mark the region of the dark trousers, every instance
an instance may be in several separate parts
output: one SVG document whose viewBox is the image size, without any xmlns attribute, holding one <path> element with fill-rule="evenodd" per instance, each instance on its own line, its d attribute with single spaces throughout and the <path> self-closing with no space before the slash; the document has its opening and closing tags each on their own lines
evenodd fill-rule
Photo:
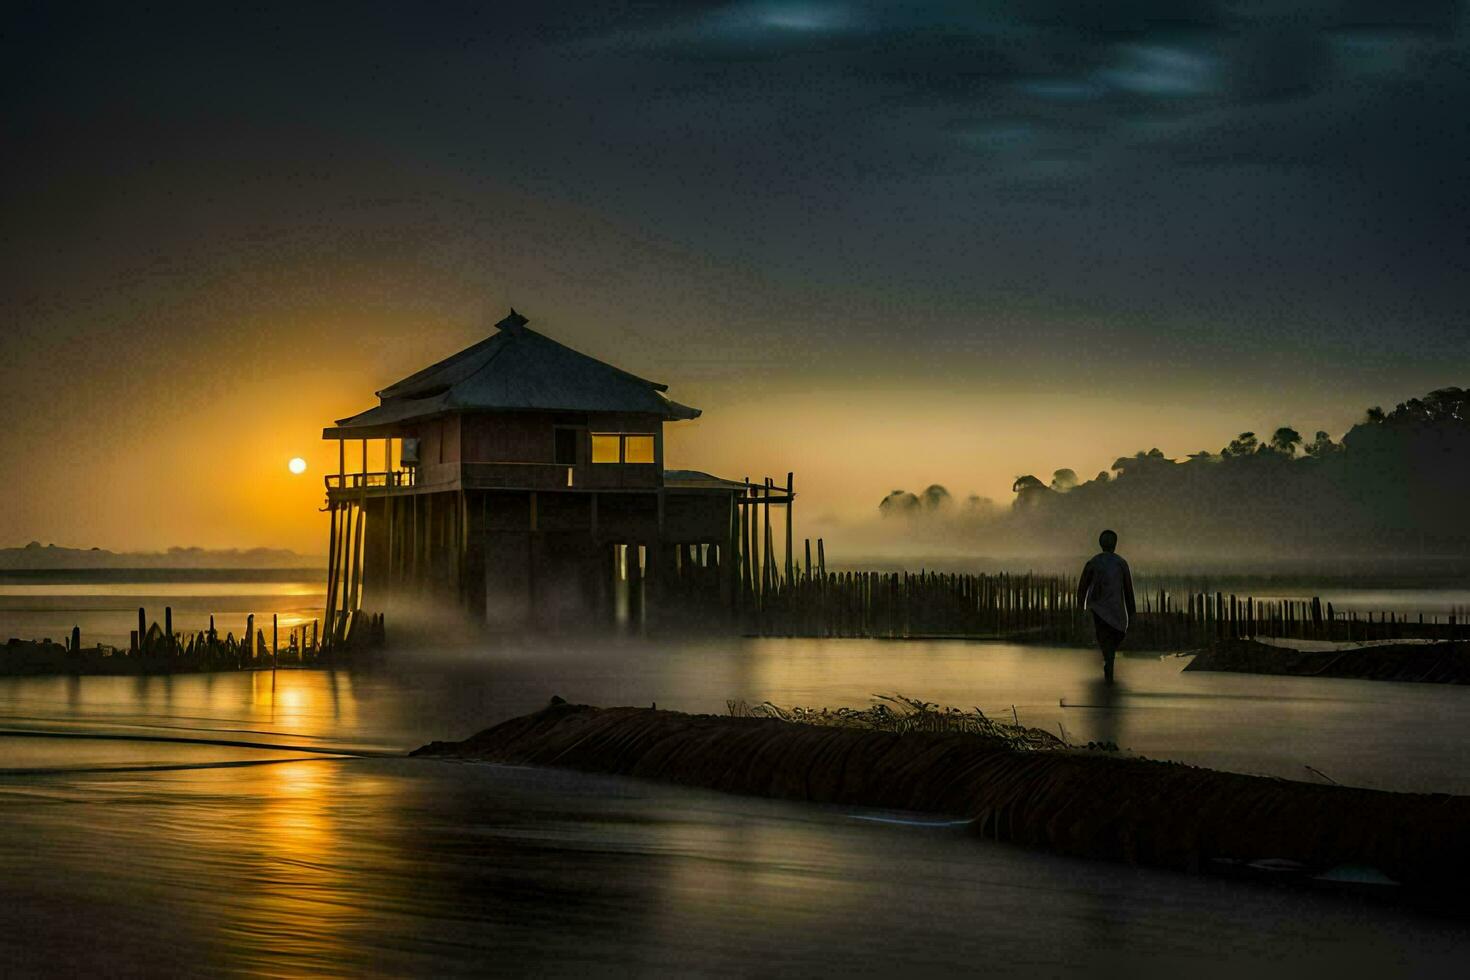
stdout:
<svg viewBox="0 0 1470 980">
<path fill-rule="evenodd" d="M 1095 632 L 1098 645 L 1102 653 L 1105 679 L 1111 680 L 1113 676 L 1114 663 L 1116 651 L 1126 635 L 1125 631 L 1119 630 L 1094 613 Z"/>
</svg>

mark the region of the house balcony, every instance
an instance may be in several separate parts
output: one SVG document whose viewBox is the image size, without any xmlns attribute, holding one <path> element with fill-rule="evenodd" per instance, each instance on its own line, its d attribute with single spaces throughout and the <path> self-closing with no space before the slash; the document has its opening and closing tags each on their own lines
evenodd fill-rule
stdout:
<svg viewBox="0 0 1470 980">
<path fill-rule="evenodd" d="M 364 472 L 327 475 L 325 483 L 329 499 L 352 499 L 464 490 L 583 491 L 640 491 L 655 490 L 662 486 L 662 471 L 658 465 L 618 463 L 567 464 L 510 462 L 450 462 L 384 472 Z"/>
</svg>

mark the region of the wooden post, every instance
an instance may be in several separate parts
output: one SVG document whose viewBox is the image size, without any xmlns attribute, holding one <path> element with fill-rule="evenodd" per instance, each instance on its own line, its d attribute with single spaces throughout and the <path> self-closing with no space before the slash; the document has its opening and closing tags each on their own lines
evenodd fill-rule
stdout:
<svg viewBox="0 0 1470 980">
<path fill-rule="evenodd" d="M 272 659 L 272 669 L 276 667 L 279 649 L 278 636 L 278 630 L 279 626 L 278 619 L 278 613 L 272 613 L 272 639 L 271 643 Z"/>
<path fill-rule="evenodd" d="M 786 559 L 785 564 L 788 588 L 794 581 L 793 522 L 794 476 L 793 472 L 788 472 L 786 491 L 787 498 L 785 508 L 785 547 Z"/>
<path fill-rule="evenodd" d="M 345 487 L 345 439 L 339 438 L 339 488 Z"/>
<path fill-rule="evenodd" d="M 147 635 L 146 612 L 143 607 L 139 607 L 138 612 L 138 648 L 140 652 L 146 652 L 147 642 Z"/>
<path fill-rule="evenodd" d="M 770 477 L 766 477 L 763 485 L 762 504 L 762 524 L 761 545 L 762 551 L 761 574 L 761 588 L 763 593 L 767 591 L 773 571 L 773 565 L 770 553 L 770 545 L 772 541 L 769 509 L 773 483 Z"/>
<path fill-rule="evenodd" d="M 71 648 L 73 652 L 80 652 L 81 644 L 81 635 L 79 626 L 74 626 L 71 635 Z"/>
<path fill-rule="evenodd" d="M 165 640 L 168 651 L 172 652 L 174 645 L 174 637 L 172 619 L 172 611 L 171 606 L 165 606 Z"/>
</svg>

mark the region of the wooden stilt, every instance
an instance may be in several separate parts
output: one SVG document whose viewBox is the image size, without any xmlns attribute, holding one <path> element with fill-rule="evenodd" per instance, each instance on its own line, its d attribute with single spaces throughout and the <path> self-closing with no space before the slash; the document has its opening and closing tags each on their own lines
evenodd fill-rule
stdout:
<svg viewBox="0 0 1470 980">
<path fill-rule="evenodd" d="M 338 505 L 330 502 L 328 506 L 330 522 L 326 598 L 324 616 L 327 626 L 327 634 L 331 635 L 336 595 L 338 572 L 337 554 L 338 550 Z"/>
</svg>

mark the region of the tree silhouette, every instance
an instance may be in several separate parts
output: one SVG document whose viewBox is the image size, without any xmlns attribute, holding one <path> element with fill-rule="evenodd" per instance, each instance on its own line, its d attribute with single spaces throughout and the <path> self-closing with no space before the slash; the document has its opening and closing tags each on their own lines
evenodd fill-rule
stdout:
<svg viewBox="0 0 1470 980">
<path fill-rule="evenodd" d="M 917 497 L 913 494 L 900 489 L 893 490 L 880 502 L 879 507 L 880 514 L 886 517 L 910 515 L 918 511 L 920 505 Z"/>
<path fill-rule="evenodd" d="M 1061 492 L 1067 492 L 1078 485 L 1078 477 L 1074 470 L 1067 468 L 1061 468 L 1054 472 L 1051 484 L 1051 489 Z"/>
<path fill-rule="evenodd" d="M 1270 438 L 1270 448 L 1279 454 L 1289 457 L 1295 456 L 1296 447 L 1304 441 L 1300 433 L 1292 427 L 1283 426 L 1276 429 Z"/>
<path fill-rule="evenodd" d="M 1307 456 L 1314 458 L 1324 458 L 1342 450 L 1341 445 L 1334 442 L 1326 431 L 1320 430 L 1315 433 L 1313 441 L 1303 447 Z"/>
<path fill-rule="evenodd" d="M 932 484 L 919 495 L 919 501 L 924 509 L 933 511 L 949 505 L 952 501 L 950 493 L 944 486 L 937 484 Z"/>
<path fill-rule="evenodd" d="M 1251 431 L 1244 431 L 1229 443 L 1221 452 L 1222 457 L 1241 457 L 1254 455 L 1260 447 L 1255 433 Z"/>
</svg>

